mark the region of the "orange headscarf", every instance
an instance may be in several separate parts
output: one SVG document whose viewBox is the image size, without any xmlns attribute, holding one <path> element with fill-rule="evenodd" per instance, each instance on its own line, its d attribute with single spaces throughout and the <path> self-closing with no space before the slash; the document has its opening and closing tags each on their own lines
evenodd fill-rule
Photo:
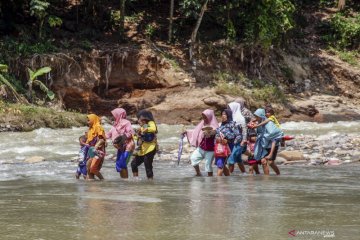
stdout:
<svg viewBox="0 0 360 240">
<path fill-rule="evenodd" d="M 105 133 L 103 128 L 101 125 L 100 119 L 97 115 L 93 114 L 91 114 L 87 115 L 88 119 L 89 119 L 90 125 L 87 136 L 87 139 L 86 143 L 90 143 L 94 138 L 101 136 L 105 139 Z"/>
</svg>

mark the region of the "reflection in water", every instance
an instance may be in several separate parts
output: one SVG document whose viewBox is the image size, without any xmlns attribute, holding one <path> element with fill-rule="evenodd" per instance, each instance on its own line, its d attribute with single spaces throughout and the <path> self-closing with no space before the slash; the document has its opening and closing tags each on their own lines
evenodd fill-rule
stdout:
<svg viewBox="0 0 360 240">
<path fill-rule="evenodd" d="M 347 239 L 358 239 L 360 220 L 358 216 L 360 207 L 357 203 L 360 196 L 360 188 L 358 184 L 358 165 L 351 168 L 309 168 L 283 167 L 283 175 L 279 176 L 183 177 L 168 174 L 168 163 L 158 163 L 154 166 L 159 177 L 153 181 L 128 181 L 120 180 L 114 171 L 111 179 L 101 182 L 93 182 L 69 180 L 59 180 L 55 181 L 31 179 L 27 180 L 3 181 L 0 187 L 0 223 L 2 227 L 0 231 L 1 239 L 174 239 L 287 239 L 289 230 L 328 230 L 335 231 L 335 235 Z M 184 174 L 193 175 L 192 166 L 177 169 Z"/>
</svg>

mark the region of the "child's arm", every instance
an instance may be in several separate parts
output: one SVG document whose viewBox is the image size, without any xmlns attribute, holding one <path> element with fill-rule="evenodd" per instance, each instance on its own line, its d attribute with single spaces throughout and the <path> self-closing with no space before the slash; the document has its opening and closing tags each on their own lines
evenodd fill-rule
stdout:
<svg viewBox="0 0 360 240">
<path fill-rule="evenodd" d="M 253 127 L 256 128 L 262 126 L 266 124 L 270 121 L 272 120 L 269 119 L 267 119 L 258 124 Z"/>
</svg>

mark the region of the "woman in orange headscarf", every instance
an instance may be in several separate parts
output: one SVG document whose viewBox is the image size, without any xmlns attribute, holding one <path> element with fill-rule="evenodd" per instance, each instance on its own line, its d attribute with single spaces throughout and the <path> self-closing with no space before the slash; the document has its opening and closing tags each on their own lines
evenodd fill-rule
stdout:
<svg viewBox="0 0 360 240">
<path fill-rule="evenodd" d="M 88 116 L 87 114 L 88 121 L 89 131 L 88 129 L 87 139 L 86 143 L 94 147 L 98 139 L 105 139 L 105 132 L 101 124 L 100 118 L 97 115 L 93 114 L 89 114 Z"/>
<path fill-rule="evenodd" d="M 94 179 L 94 176 L 96 176 L 100 179 L 104 179 L 100 171 L 105 155 L 105 132 L 101 124 L 100 119 L 97 115 L 93 114 L 87 115 L 88 121 L 89 131 L 88 129 L 87 139 L 86 143 L 89 144 L 90 148 L 88 152 L 89 158 L 88 162 L 87 160 L 87 165 L 88 179 Z"/>
</svg>

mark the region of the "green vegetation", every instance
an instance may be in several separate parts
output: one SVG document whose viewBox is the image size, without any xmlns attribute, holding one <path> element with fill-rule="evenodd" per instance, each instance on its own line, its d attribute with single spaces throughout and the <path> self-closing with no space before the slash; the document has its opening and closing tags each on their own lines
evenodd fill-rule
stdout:
<svg viewBox="0 0 360 240">
<path fill-rule="evenodd" d="M 39 86 L 40 89 L 47 94 L 47 97 L 51 100 L 53 100 L 55 98 L 55 94 L 43 83 L 39 80 L 38 81 L 38 77 L 48 73 L 52 70 L 51 69 L 50 67 L 44 67 L 34 71 L 29 68 L 27 68 L 29 76 L 28 84 L 29 88 L 29 90 L 28 94 L 30 102 L 32 102 L 32 95 L 33 85 L 35 85 Z"/>
<path fill-rule="evenodd" d="M 30 131 L 34 129 L 42 127 L 55 128 L 66 128 L 74 126 L 78 126 L 78 127 L 86 125 L 87 119 L 85 115 L 79 113 L 71 112 L 58 112 L 51 108 L 45 107 L 41 107 L 32 105 L 16 104 L 8 103 L 0 100 L 0 118 L 4 120 L 12 126 L 17 126 L 19 127 L 18 131 Z"/>
<path fill-rule="evenodd" d="M 183 62 L 189 60 L 184 68 L 191 72 L 191 63 L 197 63 L 197 69 L 214 73 L 215 84 L 218 92 L 234 95 L 241 95 L 253 101 L 255 105 L 259 102 L 286 102 L 285 97 L 275 78 L 286 79 L 289 86 L 294 80 L 294 71 L 285 65 L 276 65 L 283 60 L 283 53 L 301 58 L 309 57 L 309 49 L 305 45 L 328 48 L 341 59 L 357 67 L 360 51 L 360 6 L 357 0 L 229 0 L 222 1 L 210 0 L 182 0 L 178 1 L 140 0 L 101 1 L 95 0 L 70 1 L 64 0 L 10 0 L 0 2 L 0 63 L 9 66 L 8 72 L 3 66 L 0 75 L 0 86 L 20 97 L 27 92 L 29 101 L 38 102 L 34 97 L 53 100 L 54 94 L 39 76 L 46 73 L 43 65 L 51 65 L 54 69 L 54 77 L 65 73 L 54 68 L 62 68 L 61 64 L 45 64 L 41 55 L 45 55 L 52 60 L 48 53 L 75 52 L 80 48 L 90 52 L 96 47 L 102 59 L 102 49 L 109 49 L 122 43 L 133 44 L 135 48 L 144 43 L 155 47 L 167 60 L 175 70 L 180 70 L 179 59 Z M 34 66 L 41 68 L 39 72 L 31 70 Z M 325 14 L 321 18 L 314 12 Z M 209 79 L 204 76 L 204 83 Z M 218 73 L 215 69 L 222 69 Z"/>
<path fill-rule="evenodd" d="M 280 66 L 280 69 L 284 75 L 287 79 L 288 81 L 292 81 L 293 79 L 293 74 L 294 74 L 292 69 L 290 67 L 286 66 Z"/>
<path fill-rule="evenodd" d="M 26 39 L 18 40 L 8 37 L 3 38 L 5 39 L 0 39 L 0 61 L 8 62 L 12 59 L 19 57 L 28 57 L 35 54 L 43 54 L 48 53 L 55 52 L 59 49 L 51 42 L 53 41 L 47 40 L 36 42 L 32 42 Z"/>
<path fill-rule="evenodd" d="M 360 14 L 358 13 L 353 14 L 349 15 L 342 13 L 337 13 L 332 17 L 330 22 L 330 26 L 333 32 L 331 36 L 330 34 L 329 40 L 332 40 L 335 46 L 342 49 L 346 48 L 355 49 L 360 49 Z"/>
<path fill-rule="evenodd" d="M 266 103 L 286 103 L 287 99 L 283 91 L 276 86 L 268 84 L 258 79 L 248 79 L 242 75 L 238 75 L 225 72 L 219 72 L 214 75 L 215 83 L 214 81 L 216 92 L 219 94 L 225 94 L 233 96 L 240 96 L 242 97 L 253 106 L 257 107 L 262 106 Z"/>
<path fill-rule="evenodd" d="M 353 66 L 359 66 L 359 61 L 358 59 L 360 54 L 356 51 L 353 51 L 341 50 L 330 47 L 330 51 L 337 55 L 342 60 L 348 63 Z"/>
</svg>

